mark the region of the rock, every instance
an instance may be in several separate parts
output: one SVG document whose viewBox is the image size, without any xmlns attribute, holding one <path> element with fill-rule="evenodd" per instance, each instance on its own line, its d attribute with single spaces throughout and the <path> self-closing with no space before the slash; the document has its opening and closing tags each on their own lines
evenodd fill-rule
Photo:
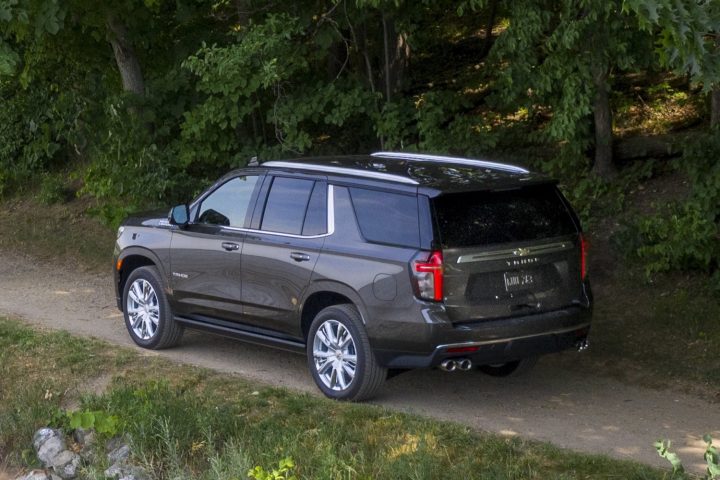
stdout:
<svg viewBox="0 0 720 480">
<path fill-rule="evenodd" d="M 63 435 L 60 431 L 48 428 L 42 428 L 36 432 L 33 438 L 33 444 L 38 458 L 42 463 L 44 467 L 52 468 L 53 471 L 63 479 L 70 479 L 75 478 L 82 459 L 75 453 L 67 449 L 65 440 Z"/>
<path fill-rule="evenodd" d="M 48 472 L 44 470 L 31 470 L 27 475 L 23 476 L 17 478 L 17 480 L 62 480 L 56 475 Z"/>
<path fill-rule="evenodd" d="M 122 444 L 108 453 L 107 458 L 110 463 L 116 463 L 127 460 L 130 455 L 130 447 L 126 444 Z"/>
<path fill-rule="evenodd" d="M 73 433 L 73 439 L 84 449 L 91 446 L 95 444 L 96 436 L 95 431 L 91 429 L 87 430 L 81 428 L 77 428 Z"/>
<path fill-rule="evenodd" d="M 53 470 L 63 479 L 72 479 L 76 477 L 80 466 L 81 460 L 80 456 L 75 453 L 66 450 L 56 457 L 54 458 L 57 464 L 53 465 Z"/>
<path fill-rule="evenodd" d="M 64 437 L 60 431 L 48 428 L 42 428 L 37 431 L 33 437 L 33 444 L 38 458 L 44 466 L 54 465 L 52 461 L 56 456 L 67 449 Z"/>
<path fill-rule="evenodd" d="M 134 466 L 122 463 L 115 463 L 104 472 L 105 477 L 120 480 L 146 480 L 149 478 L 144 469 Z"/>
</svg>

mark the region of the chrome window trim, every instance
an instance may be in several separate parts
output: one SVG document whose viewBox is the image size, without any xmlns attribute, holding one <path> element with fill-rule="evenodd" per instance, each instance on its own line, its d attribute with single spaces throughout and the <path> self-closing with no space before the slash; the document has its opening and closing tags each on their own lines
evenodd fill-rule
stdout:
<svg viewBox="0 0 720 480">
<path fill-rule="evenodd" d="M 362 177 L 408 184 L 417 186 L 419 182 L 403 176 L 380 172 L 343 167 L 296 162 L 276 161 L 270 161 L 262 164 L 263 167 L 293 168 L 295 169 L 315 171 L 327 173 L 334 173 L 358 176 Z"/>
<path fill-rule="evenodd" d="M 529 170 L 514 165 L 488 161 L 447 156 L 396 152 L 375 152 L 370 156 L 381 158 L 385 158 L 402 159 L 420 161 L 428 161 L 466 165 L 470 166 L 495 169 L 515 173 L 529 174 Z"/>
<path fill-rule="evenodd" d="M 567 333 L 591 326 L 591 322 L 587 322 L 575 326 L 544 332 L 533 334 L 495 339 L 482 341 L 474 341 L 439 345 L 435 347 L 435 351 L 453 348 L 457 348 L 479 346 L 489 345 L 537 337 L 542 336 Z"/>
<path fill-rule="evenodd" d="M 500 260 L 510 258 L 520 258 L 532 255 L 537 255 L 557 252 L 570 249 L 574 246 L 572 242 L 567 241 L 565 242 L 557 242 L 534 246 L 513 248 L 463 255 L 459 256 L 456 263 L 465 263 L 487 261 Z"/>
<path fill-rule="evenodd" d="M 284 237 L 303 239 L 314 239 L 327 237 L 333 234 L 335 230 L 334 186 L 329 184 L 327 187 L 328 188 L 327 211 L 327 232 L 322 234 L 312 235 L 300 235 L 277 232 L 239 227 L 223 226 L 221 229 L 235 232 L 254 233 L 258 233 Z"/>
</svg>

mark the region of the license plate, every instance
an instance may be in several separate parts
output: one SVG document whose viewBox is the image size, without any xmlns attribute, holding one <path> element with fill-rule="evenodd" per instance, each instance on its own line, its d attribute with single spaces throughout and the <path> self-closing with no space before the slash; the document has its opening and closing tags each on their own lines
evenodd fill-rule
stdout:
<svg viewBox="0 0 720 480">
<path fill-rule="evenodd" d="M 532 273 L 530 273 L 519 271 L 514 272 L 504 272 L 504 278 L 505 288 L 507 292 L 512 292 L 526 289 L 533 286 L 536 281 Z"/>
</svg>

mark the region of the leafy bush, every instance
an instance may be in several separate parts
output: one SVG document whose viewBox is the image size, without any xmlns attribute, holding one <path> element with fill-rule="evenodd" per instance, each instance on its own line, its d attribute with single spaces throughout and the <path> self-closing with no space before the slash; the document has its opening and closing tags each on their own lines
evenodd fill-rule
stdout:
<svg viewBox="0 0 720 480">
<path fill-rule="evenodd" d="M 685 146 L 683 158 L 675 164 L 676 168 L 686 173 L 692 186 L 689 197 L 684 202 L 676 202 L 665 206 L 659 213 L 638 218 L 630 224 L 620 236 L 628 254 L 637 258 L 643 263 L 647 275 L 674 270 L 698 270 L 708 273 L 716 272 L 720 261 L 720 191 L 720 164 L 716 161 L 720 156 L 720 135 L 709 134 Z M 714 274 L 715 283 L 720 287 L 720 275 Z"/>
<path fill-rule="evenodd" d="M 701 478 L 704 480 L 713 480 L 720 479 L 720 454 L 717 448 L 712 445 L 713 440 L 709 434 L 702 437 L 706 444 L 706 449 L 704 456 L 707 466 L 705 473 Z M 684 467 L 680 458 L 676 453 L 671 451 L 671 442 L 668 440 L 657 441 L 654 445 L 658 454 L 672 465 L 673 473 L 673 477 L 689 478 L 685 474 Z"/>
</svg>

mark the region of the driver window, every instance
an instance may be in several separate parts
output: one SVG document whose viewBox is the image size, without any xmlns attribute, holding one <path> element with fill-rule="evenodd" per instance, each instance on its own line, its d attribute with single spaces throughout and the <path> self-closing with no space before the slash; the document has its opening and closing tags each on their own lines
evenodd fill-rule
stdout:
<svg viewBox="0 0 720 480">
<path fill-rule="evenodd" d="M 211 225 L 237 227 L 244 227 L 246 218 L 253 192 L 258 181 L 259 176 L 243 176 L 234 178 L 225 183 L 208 196 L 201 204 L 198 217 L 198 223 Z"/>
</svg>

